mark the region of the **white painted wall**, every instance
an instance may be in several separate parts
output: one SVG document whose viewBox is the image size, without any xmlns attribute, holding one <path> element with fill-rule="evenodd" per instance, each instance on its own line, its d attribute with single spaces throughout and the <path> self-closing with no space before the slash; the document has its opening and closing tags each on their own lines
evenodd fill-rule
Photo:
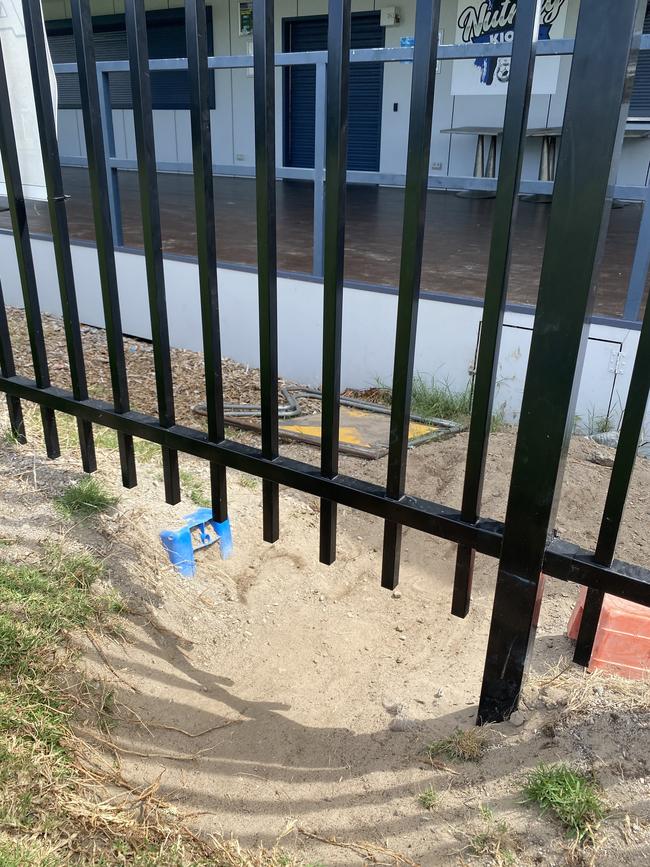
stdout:
<svg viewBox="0 0 650 867">
<path fill-rule="evenodd" d="M 465 125 L 497 125 L 503 120 L 505 96 L 452 96 L 451 91 L 452 61 L 442 62 L 437 81 L 431 154 L 432 175 L 472 176 L 476 140 L 471 136 L 441 134 L 440 129 Z M 216 70 L 216 110 L 212 112 L 213 160 L 217 164 L 254 166 L 253 81 L 250 70 Z M 387 173 L 405 173 L 411 74 L 410 64 L 391 63 L 385 65 L 380 170 Z M 155 111 L 156 154 L 160 161 L 191 163 L 189 111 Z M 238 36 L 237 0 L 208 0 L 213 9 L 214 43 L 216 55 L 248 54 L 250 38 Z M 529 126 L 561 125 L 571 60 L 565 56 L 561 62 L 557 94 L 532 96 Z M 386 47 L 399 46 L 401 37 L 415 35 L 415 0 L 352 0 L 352 11 L 364 11 L 397 5 L 401 12 L 401 24 L 386 28 Z M 618 182 L 625 184 L 646 185 L 650 165 L 650 140 L 625 141 Z M 81 111 L 60 111 L 59 132 L 62 155 L 79 156 L 85 153 Z M 327 0 L 276 0 L 276 49 L 282 50 L 282 18 L 327 13 Z M 117 157 L 135 159 L 135 145 L 131 111 L 114 111 Z M 457 0 L 443 0 L 441 23 L 444 43 L 454 42 Z M 541 139 L 528 141 L 523 177 L 537 180 Z M 276 129 L 278 163 L 282 158 L 282 74 L 279 69 L 276 73 L 277 124 Z M 45 18 L 70 18 L 69 0 L 43 0 Z M 94 15 L 123 12 L 123 0 L 90 0 Z M 566 35 L 574 35 L 579 0 L 569 0 Z M 182 5 L 183 0 L 146 0 L 146 9 L 161 9 Z M 393 104 L 398 102 L 398 113 L 393 112 Z"/>
<path fill-rule="evenodd" d="M 397 296 L 347 287 L 344 298 L 342 388 L 369 386 L 391 380 Z M 423 298 L 420 303 L 415 369 L 424 376 L 448 383 L 453 390 L 463 390 L 471 379 L 482 312 L 480 307 Z M 279 278 L 279 375 L 310 386 L 321 385 L 322 319 L 322 284 Z M 625 403 L 639 332 L 610 326 L 592 325 L 577 410 L 582 422 L 612 414 L 616 420 Z M 257 278 L 254 273 L 219 268 L 219 296 L 223 354 L 242 363 L 259 366 Z M 171 345 L 201 352 L 201 340 L 198 274 L 196 262 L 164 259 Z M 507 312 L 500 360 L 495 408 L 503 410 L 510 421 L 518 418 L 534 316 Z M 136 253 L 117 252 L 116 257 L 124 332 L 150 339 L 144 256 Z M 72 245 L 75 274 L 78 285 L 85 288 L 78 298 L 81 321 L 98 327 L 104 324 L 95 247 Z M 60 315 L 61 311 L 52 242 L 44 240 L 32 241 L 42 311 Z M 23 307 L 12 235 L 0 231 L 0 275 L 7 305 Z M 625 361 L 619 374 L 615 372 L 616 355 L 622 349 Z"/>
</svg>

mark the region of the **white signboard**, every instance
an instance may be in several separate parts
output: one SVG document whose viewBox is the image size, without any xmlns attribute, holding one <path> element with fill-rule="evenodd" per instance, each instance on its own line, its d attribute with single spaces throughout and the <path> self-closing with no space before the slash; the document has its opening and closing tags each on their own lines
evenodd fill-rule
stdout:
<svg viewBox="0 0 650 867">
<path fill-rule="evenodd" d="M 22 9 L 20 0 L 0 0 L 0 38 L 7 78 L 13 125 L 15 134 L 23 187 L 25 198 L 43 200 L 47 198 L 36 116 Z M 49 77 L 56 117 L 57 90 L 56 82 L 48 50 Z M 6 187 L 0 163 L 0 195 L 6 196 Z"/>
<path fill-rule="evenodd" d="M 496 44 L 513 41 L 517 0 L 459 0 L 456 27 L 456 44 Z M 510 58 L 480 57 L 475 59 L 454 61 L 452 80 L 452 93 L 457 95 L 506 94 L 510 70 Z M 541 0 L 539 40 L 564 37 L 568 0 Z M 536 60 L 532 93 L 543 94 L 556 93 L 560 59 L 552 57 L 541 57 Z"/>
</svg>

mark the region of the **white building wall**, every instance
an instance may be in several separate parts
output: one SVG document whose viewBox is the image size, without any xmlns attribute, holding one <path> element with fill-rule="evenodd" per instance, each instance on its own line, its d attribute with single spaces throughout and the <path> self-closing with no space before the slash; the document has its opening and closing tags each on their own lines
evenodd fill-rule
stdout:
<svg viewBox="0 0 650 867">
<path fill-rule="evenodd" d="M 452 61 L 442 62 L 437 81 L 431 154 L 431 174 L 436 175 L 472 175 L 476 142 L 473 136 L 441 134 L 439 130 L 455 126 L 501 124 L 505 108 L 505 96 L 455 96 L 451 94 Z M 237 69 L 216 71 L 216 108 L 212 115 L 213 161 L 220 165 L 254 166 L 253 71 Z M 411 74 L 410 64 L 392 63 L 385 65 L 380 170 L 387 173 L 405 173 Z M 189 111 L 155 111 L 157 158 L 164 162 L 191 162 Z M 238 36 L 238 0 L 212 0 L 215 55 L 247 54 L 251 49 L 251 38 Z M 560 60 L 558 86 L 555 95 L 534 95 L 531 102 L 530 126 L 561 125 L 571 60 L 566 56 Z M 402 36 L 413 36 L 415 29 L 415 0 L 352 0 L 352 11 L 365 11 L 397 5 L 401 13 L 401 24 L 386 28 L 386 47 L 398 47 Z M 648 140 L 625 141 L 619 177 L 619 183 L 642 185 L 646 183 L 650 161 L 650 144 Z M 59 113 L 59 130 L 61 153 L 67 156 L 85 155 L 81 112 L 67 110 Z M 276 50 L 282 50 L 282 18 L 327 13 L 327 0 L 276 0 Z M 135 159 L 135 144 L 131 111 L 114 111 L 116 148 L 118 157 Z M 443 42 L 454 42 L 458 0 L 443 0 L 441 27 Z M 282 161 L 283 109 L 282 70 L 276 70 L 276 140 L 278 163 Z M 537 179 L 541 140 L 531 140 L 528 144 L 524 167 L 524 178 Z M 70 18 L 69 0 L 43 0 L 46 19 Z M 123 12 L 123 0 L 90 0 L 94 15 Z M 574 35 L 579 0 L 569 0 L 566 30 L 568 36 Z M 146 0 L 146 9 L 162 9 L 183 4 L 183 0 Z"/>
<path fill-rule="evenodd" d="M 391 381 L 397 304 L 397 295 L 347 287 L 344 293 L 342 345 L 342 388 L 360 388 Z M 462 391 L 471 380 L 482 314 L 481 306 L 424 298 L 420 301 L 415 363 L 415 372 L 448 384 L 452 390 Z M 280 277 L 278 281 L 279 376 L 317 387 L 321 382 L 322 324 L 322 284 Z M 627 395 L 639 331 L 592 324 L 576 411 L 582 425 L 609 415 L 617 423 Z M 219 268 L 219 298 L 223 355 L 247 365 L 259 366 L 258 302 L 257 275 L 247 272 Z M 171 345 L 201 352 L 200 308 L 197 264 L 191 260 L 164 259 Z M 495 408 L 509 420 L 518 420 L 534 317 L 529 314 L 507 312 L 499 362 Z M 120 251 L 116 259 L 124 333 L 151 339 L 148 308 L 144 256 Z M 96 249 L 90 245 L 71 245 L 77 285 L 85 287 L 78 297 L 80 317 L 83 323 L 104 326 Z M 52 242 L 34 239 L 32 243 L 40 301 L 44 312 L 62 315 Z M 4 231 L 0 233 L 0 276 L 7 305 L 23 307 L 12 235 Z M 646 418 L 646 428 L 650 433 L 650 419 Z"/>
</svg>

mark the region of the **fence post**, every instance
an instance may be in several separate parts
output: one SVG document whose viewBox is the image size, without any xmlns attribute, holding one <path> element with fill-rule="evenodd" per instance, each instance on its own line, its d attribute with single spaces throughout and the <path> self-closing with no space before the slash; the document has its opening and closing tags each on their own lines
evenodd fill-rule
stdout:
<svg viewBox="0 0 650 867">
<path fill-rule="evenodd" d="M 538 0 L 523 0 L 518 5 L 504 123 L 502 146 L 488 266 L 469 434 L 461 514 L 465 521 L 477 521 L 480 511 L 503 322 L 507 296 L 513 227 L 516 217 L 536 50 L 535 27 L 537 22 Z M 464 618 L 469 612 L 475 553 L 469 546 L 458 546 L 451 614 Z"/>
<path fill-rule="evenodd" d="M 325 178 L 324 165 L 326 118 L 326 93 L 327 89 L 326 80 L 327 65 L 323 63 L 316 63 L 315 119 L 314 176 L 313 199 L 313 276 L 323 279 L 324 273 L 324 213 L 325 203 L 324 186 Z"/>
<path fill-rule="evenodd" d="M 580 8 L 556 177 L 540 283 L 540 287 L 511 480 L 478 715 L 479 723 L 506 720 L 518 705 L 523 678 L 529 662 L 543 591 L 542 571 L 545 552 L 550 541 L 571 433 L 577 390 L 587 343 L 589 322 L 595 294 L 595 274 L 603 247 L 610 211 L 618 158 L 621 150 L 646 3 L 639 0 L 620 0 L 614 7 L 609 0 L 593 0 Z M 608 63 L 605 69 L 592 46 L 608 42 Z"/>
<path fill-rule="evenodd" d="M 386 494 L 388 498 L 398 501 L 404 496 L 417 324 L 427 199 L 441 0 L 419 0 L 416 7 L 416 36 L 409 117 L 408 155 L 404 205 L 400 271 L 394 358 Z M 388 519 L 384 525 L 381 585 L 386 589 L 394 589 L 398 584 L 402 533 L 401 525 Z"/>
<path fill-rule="evenodd" d="M 108 73 L 98 68 L 97 73 L 101 123 L 104 147 L 105 161 L 105 168 L 108 181 L 108 187 L 110 214 L 114 246 L 119 247 L 123 246 L 124 240 L 120 202 L 118 174 L 117 169 L 112 166 L 111 160 L 116 157 L 115 139 L 110 98 L 110 86 Z"/>
</svg>

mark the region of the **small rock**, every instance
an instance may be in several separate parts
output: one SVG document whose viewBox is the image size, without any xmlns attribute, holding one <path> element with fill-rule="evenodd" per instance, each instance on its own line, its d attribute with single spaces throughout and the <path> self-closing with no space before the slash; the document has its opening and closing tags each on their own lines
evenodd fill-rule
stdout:
<svg viewBox="0 0 650 867">
<path fill-rule="evenodd" d="M 517 727 L 521 727 L 526 721 L 526 717 L 521 711 L 517 710 L 511 714 L 509 721 L 511 724 Z"/>
<path fill-rule="evenodd" d="M 590 457 L 589 460 L 591 462 L 598 465 L 610 468 L 614 466 L 614 459 L 606 455 L 596 453 Z"/>
<path fill-rule="evenodd" d="M 395 630 L 399 633 L 405 632 L 404 631 L 404 627 L 400 625 L 395 626 Z"/>
<path fill-rule="evenodd" d="M 398 590 L 394 590 L 392 593 L 392 598 L 396 599 L 400 599 L 402 595 L 400 591 Z"/>
<path fill-rule="evenodd" d="M 391 715 L 396 716 L 402 712 L 404 708 L 404 704 L 397 700 L 389 698 L 384 698 L 382 701 L 382 705 L 385 710 Z"/>
<path fill-rule="evenodd" d="M 396 716 L 390 723 L 389 730 L 395 732 L 403 732 L 412 731 L 418 728 L 418 721 L 402 716 Z"/>
<path fill-rule="evenodd" d="M 401 664 L 403 662 L 403 658 L 401 657 L 397 657 L 395 661 L 396 661 L 397 664 Z"/>
<path fill-rule="evenodd" d="M 435 698 L 439 698 L 443 697 L 444 692 L 442 688 L 438 688 L 438 689 L 434 695 Z"/>
<path fill-rule="evenodd" d="M 616 448 L 618 446 L 619 434 L 615 431 L 611 431 L 607 432 L 602 432 L 591 435 L 590 439 L 600 445 L 612 448 Z"/>
</svg>

